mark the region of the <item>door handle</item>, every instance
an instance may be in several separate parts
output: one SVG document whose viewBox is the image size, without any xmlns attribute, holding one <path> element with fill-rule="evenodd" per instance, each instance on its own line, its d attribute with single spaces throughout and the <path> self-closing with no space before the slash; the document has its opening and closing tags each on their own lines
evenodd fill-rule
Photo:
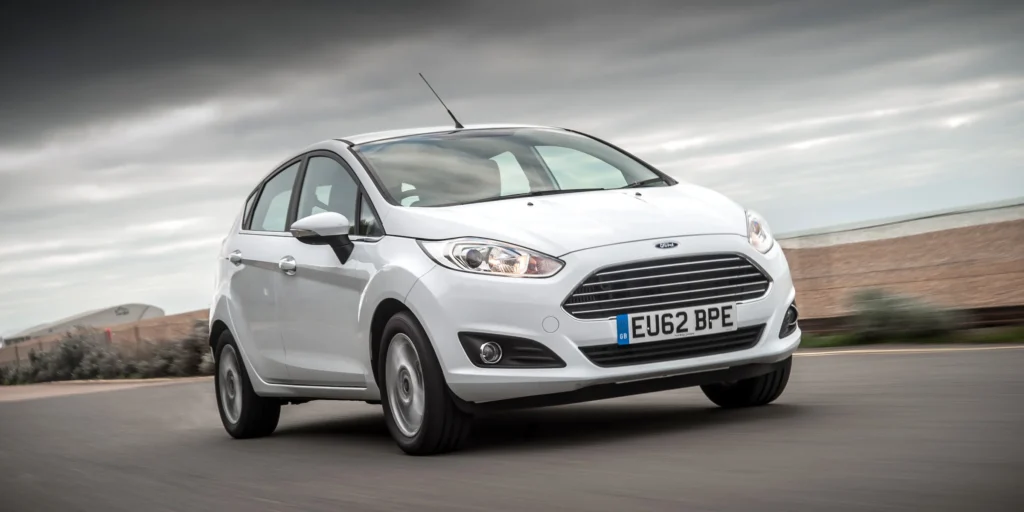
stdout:
<svg viewBox="0 0 1024 512">
<path fill-rule="evenodd" d="M 296 262 L 294 258 L 290 256 L 286 256 L 279 261 L 278 266 L 281 271 L 288 275 L 294 275 L 296 270 L 297 266 Z"/>
<path fill-rule="evenodd" d="M 241 265 L 243 261 L 242 254 L 238 249 L 230 253 L 227 259 L 233 264 L 237 266 Z"/>
</svg>

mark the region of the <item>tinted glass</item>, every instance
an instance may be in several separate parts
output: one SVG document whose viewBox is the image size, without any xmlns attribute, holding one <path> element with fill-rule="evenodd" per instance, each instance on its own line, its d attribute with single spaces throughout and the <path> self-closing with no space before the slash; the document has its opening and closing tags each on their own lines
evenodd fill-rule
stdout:
<svg viewBox="0 0 1024 512">
<path fill-rule="evenodd" d="M 250 214 L 252 210 L 257 194 L 255 192 L 249 196 L 246 202 L 242 215 L 242 225 L 243 229 L 249 229 L 249 222 Z"/>
<path fill-rule="evenodd" d="M 253 215 L 250 229 L 261 231 L 267 231 L 282 232 L 286 230 L 287 216 L 294 184 L 299 166 L 298 162 L 281 171 L 265 184 L 257 204 Z"/>
<path fill-rule="evenodd" d="M 382 228 L 372 209 L 368 198 L 364 195 L 360 204 L 359 229 L 358 234 L 373 237 L 382 236 L 384 233 Z"/>
<path fill-rule="evenodd" d="M 299 205 L 296 220 L 318 213 L 327 212 L 336 212 L 346 217 L 350 224 L 350 233 L 355 233 L 356 225 L 356 199 L 359 193 L 359 187 L 345 167 L 332 158 L 324 157 L 311 157 L 308 162 L 304 180 L 300 195 Z"/>
<path fill-rule="evenodd" d="M 367 163 L 388 195 L 404 206 L 419 207 L 442 206 L 497 199 L 513 194 L 554 190 L 574 190 L 594 188 L 613 188 L 659 177 L 655 173 L 631 157 L 594 139 L 565 131 L 544 129 L 503 129 L 499 130 L 471 130 L 411 137 L 358 145 L 353 148 Z M 554 176 L 542 158 L 539 148 L 580 156 L 556 158 L 560 170 Z"/>
<path fill-rule="evenodd" d="M 537 150 L 544 160 L 561 189 L 580 188 L 618 188 L 627 185 L 626 178 L 621 171 L 609 164 L 588 154 L 571 148 L 555 146 L 538 146 Z"/>
</svg>

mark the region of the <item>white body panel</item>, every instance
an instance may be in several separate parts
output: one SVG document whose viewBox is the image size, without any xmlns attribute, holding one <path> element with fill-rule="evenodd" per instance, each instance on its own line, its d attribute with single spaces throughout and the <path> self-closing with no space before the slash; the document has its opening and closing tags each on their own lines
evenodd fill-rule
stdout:
<svg viewBox="0 0 1024 512">
<path fill-rule="evenodd" d="M 280 325 L 282 336 L 288 350 L 289 382 L 314 385 L 329 385 L 345 387 L 366 387 L 368 366 L 365 362 L 366 344 L 355 339 L 363 290 L 380 268 L 376 264 L 379 259 L 376 245 L 371 243 L 355 243 L 352 255 L 342 266 L 329 246 L 307 245 L 291 238 L 287 253 L 297 261 L 295 274 L 286 276 L 282 281 L 279 296 Z"/>
<path fill-rule="evenodd" d="M 303 151 L 330 150 L 348 165 L 374 208 L 386 235 L 372 239 L 353 237 L 351 252 L 343 264 L 330 246 L 304 244 L 290 233 L 245 232 L 238 221 L 223 244 L 210 325 L 223 325 L 234 335 L 255 390 L 261 396 L 370 400 L 381 398 L 374 378 L 371 327 L 374 314 L 385 300 L 397 301 L 414 314 L 428 334 L 452 393 L 468 402 L 486 402 L 570 391 L 593 385 L 725 368 L 747 363 L 780 361 L 799 346 L 800 330 L 779 340 L 783 317 L 795 294 L 786 260 L 779 244 L 763 255 L 747 242 L 745 210 L 716 192 L 682 183 L 669 187 L 613 190 L 513 199 L 438 208 L 409 208 L 390 204 L 344 141 L 325 141 Z M 737 304 L 738 327 L 766 324 L 758 344 L 746 350 L 653 363 L 613 367 L 597 367 L 578 348 L 616 342 L 614 319 L 581 320 L 564 311 L 561 303 L 587 276 L 606 266 L 677 256 L 728 252 L 745 256 L 771 278 L 771 285 L 764 297 Z M 438 240 L 460 237 L 482 237 L 522 246 L 560 258 L 566 266 L 549 278 L 524 279 L 460 272 L 437 264 L 420 248 L 416 240 Z M 457 336 L 467 331 L 517 336 L 544 344 L 565 362 L 565 368 L 484 368 L 472 364 Z M 351 138 L 356 142 L 411 134 L 405 131 Z M 278 268 L 278 261 L 289 256 L 296 261 L 293 275 Z M 668 238 L 679 245 L 659 250 L 654 242 Z M 243 262 L 237 266 L 228 260 L 233 250 L 242 252 Z"/>
<path fill-rule="evenodd" d="M 746 234 L 744 210 L 715 192 L 691 185 L 680 184 L 673 187 L 596 191 L 573 194 L 512 199 L 442 208 L 396 208 L 389 218 L 388 231 L 398 235 L 433 240 L 472 236 L 512 243 L 557 256 L 584 249 L 629 241 L 708 234 Z"/>
<path fill-rule="evenodd" d="M 732 235 L 711 235 L 679 239 L 680 246 L 672 250 L 659 250 L 649 241 L 625 243 L 580 251 L 565 257 L 566 269 L 551 278 L 542 280 L 503 279 L 455 272 L 441 267 L 422 277 L 408 296 L 407 304 L 421 320 L 437 351 L 452 391 L 462 399 L 473 403 L 570 391 L 589 385 L 715 369 L 753 362 L 773 362 L 789 356 L 799 343 L 799 331 L 783 340 L 777 338 L 785 310 L 795 295 L 787 263 L 781 249 L 777 245 L 765 256 L 754 251 L 743 237 Z M 602 369 L 590 362 L 576 347 L 616 343 L 615 320 L 580 320 L 568 314 L 561 306 L 562 301 L 592 271 L 610 264 L 663 258 L 673 252 L 691 254 L 733 252 L 743 254 L 771 274 L 773 283 L 766 297 L 737 305 L 739 327 L 767 323 L 758 345 L 748 350 L 672 361 Z M 467 357 L 457 339 L 459 330 L 512 335 L 540 341 L 565 361 L 568 367 L 560 369 L 494 369 L 476 367 Z M 541 325 L 548 316 L 558 320 L 558 329 L 550 334 Z"/>
<path fill-rule="evenodd" d="M 236 334 L 247 339 L 246 348 L 252 359 L 257 373 L 264 379 L 279 381 L 287 378 L 286 355 L 281 336 L 277 307 L 280 282 L 283 275 L 278 268 L 278 262 L 284 249 L 291 240 L 284 237 L 265 237 L 246 234 L 239 234 L 229 238 L 228 253 L 236 251 L 242 255 L 242 263 L 228 269 L 225 278 L 229 281 L 232 315 L 242 327 Z"/>
</svg>

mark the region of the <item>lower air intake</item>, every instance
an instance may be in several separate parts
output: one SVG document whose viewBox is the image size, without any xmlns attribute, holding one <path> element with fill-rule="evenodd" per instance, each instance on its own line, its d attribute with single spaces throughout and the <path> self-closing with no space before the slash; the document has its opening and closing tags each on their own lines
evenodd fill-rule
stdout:
<svg viewBox="0 0 1024 512">
<path fill-rule="evenodd" d="M 682 338 L 653 342 L 624 345 L 613 344 L 583 347 L 579 348 L 591 362 L 602 367 L 612 367 L 652 363 L 697 357 L 742 350 L 754 347 L 760 340 L 765 324 L 755 326 L 745 327 L 731 332 Z"/>
</svg>

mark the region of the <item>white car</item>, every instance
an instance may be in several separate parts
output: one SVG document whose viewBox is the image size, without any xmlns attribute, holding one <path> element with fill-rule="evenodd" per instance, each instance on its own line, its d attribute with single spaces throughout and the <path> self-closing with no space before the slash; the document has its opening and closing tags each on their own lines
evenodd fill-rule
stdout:
<svg viewBox="0 0 1024 512">
<path fill-rule="evenodd" d="M 485 125 L 373 133 L 322 142 L 283 162 L 252 191 L 223 244 L 210 317 L 220 415 L 229 434 L 240 439 L 271 434 L 277 426 L 281 405 L 319 399 L 381 402 L 387 426 L 401 449 L 410 454 L 438 453 L 458 447 L 476 413 L 489 410 L 563 404 L 695 386 L 722 407 L 760 406 L 776 400 L 787 386 L 792 356 L 800 341 L 794 288 L 785 256 L 762 218 L 712 191 L 675 180 L 615 146 L 577 131 L 535 126 Z"/>
</svg>

